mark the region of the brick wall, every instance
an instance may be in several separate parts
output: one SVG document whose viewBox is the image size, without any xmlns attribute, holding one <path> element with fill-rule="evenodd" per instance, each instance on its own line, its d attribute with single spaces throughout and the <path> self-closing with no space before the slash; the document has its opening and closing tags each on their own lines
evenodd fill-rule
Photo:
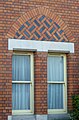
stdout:
<svg viewBox="0 0 79 120">
<path fill-rule="evenodd" d="M 35 76 L 34 79 L 35 77 L 34 82 L 35 86 L 34 90 L 35 88 L 34 93 L 35 91 L 34 97 L 35 95 L 35 101 L 34 99 L 35 103 L 35 107 L 34 105 L 35 109 L 35 114 L 47 114 L 47 55 L 49 55 L 45 52 L 36 52 L 34 55 L 34 64 L 35 62 L 34 67 L 35 70 L 34 75 Z"/>
<path fill-rule="evenodd" d="M 79 51 L 78 53 L 79 47 L 79 23 L 78 25 L 79 19 L 79 1 L 77 0 L 50 0 L 52 1 L 46 0 L 28 0 L 30 1 L 22 0 L 1 0 L 0 3 L 0 119 L 3 120 L 7 120 L 7 116 L 10 115 L 11 115 L 12 104 L 11 103 L 12 98 L 11 92 L 12 94 L 12 74 L 11 69 L 12 71 L 11 65 L 12 65 L 11 61 L 12 51 L 8 51 L 7 44 L 8 46 L 8 38 L 17 38 L 22 39 L 20 38 L 24 36 L 24 39 L 31 39 L 44 40 L 48 40 L 50 39 L 51 41 L 74 42 L 75 44 L 75 54 L 67 55 L 67 67 L 68 77 L 67 75 L 68 81 L 67 79 L 68 87 L 68 109 L 70 110 L 72 107 L 71 100 L 71 96 L 73 93 L 78 94 L 79 92 L 78 87 L 79 89 L 78 81 L 79 83 L 79 74 L 78 76 L 79 68 L 78 69 L 79 62 L 78 64 L 79 58 Z M 39 113 L 40 115 L 40 112 L 45 114 L 47 113 L 46 109 L 47 107 L 46 103 L 43 102 L 41 107 L 38 110 L 37 107 L 42 103 L 39 103 L 39 96 L 41 100 L 44 101 L 47 99 L 45 94 L 45 98 L 42 99 L 42 95 L 39 94 L 37 99 L 37 95 L 38 91 L 39 93 L 41 92 L 39 88 L 37 91 L 37 86 L 35 88 L 35 113 Z M 40 21 L 38 21 L 40 25 L 41 26 L 36 25 L 30 18 L 34 18 L 34 20 L 35 20 L 44 15 L 45 15 L 45 18 L 44 19 L 50 24 L 48 25 L 47 26 L 44 22 L 45 31 L 46 29 L 47 33 L 43 34 L 41 28 L 42 27 Z M 41 63 L 42 61 L 44 66 L 44 64 L 43 59 L 45 60 L 46 61 L 47 52 L 46 54 L 45 52 L 45 56 L 46 57 L 42 58 L 44 53 L 35 53 L 35 60 Z M 35 84 L 38 84 L 37 81 L 39 79 L 39 83 L 38 87 L 40 87 L 42 83 L 41 82 L 39 78 L 40 78 L 41 77 L 37 75 L 37 64 L 35 64 L 35 73 L 37 77 L 35 77 Z M 29 23 L 33 26 L 34 24 L 36 27 L 34 33 L 33 31 L 29 32 L 26 30 L 30 27 L 31 28 L 32 27 L 27 24 L 25 25 L 24 22 L 27 22 L 29 19 Z M 51 26 L 51 24 L 55 26 L 53 27 L 56 27 L 55 35 L 53 31 L 53 33 L 47 34 L 50 32 L 50 28 L 49 25 Z M 22 28 L 27 32 L 19 31 L 24 23 L 25 28 Z M 55 23 L 51 23 L 51 18 L 57 23 L 60 27 L 60 29 Z M 44 85 L 45 89 L 47 88 L 46 81 L 46 76 L 45 77 L 45 81 Z M 42 74 L 41 70 L 41 66 L 40 65 L 38 71 L 39 69 L 40 74 Z M 61 36 L 60 32 L 61 30 L 65 30 L 64 31 Z M 43 71 L 45 74 L 46 75 L 46 71 Z M 36 56 L 38 56 L 38 59 L 36 59 Z M 64 37 L 65 39 L 63 40 L 62 38 Z M 45 108 L 42 106 L 45 105 Z M 40 110 L 43 108 L 43 110 L 43 111 Z M 50 23 L 48 22 L 50 19 Z M 38 60 L 42 59 L 42 60 L 40 61 Z M 36 18 L 35 13 L 37 16 Z M 29 34 L 28 36 L 27 31 Z M 38 11 L 39 14 L 37 14 Z M 25 17 L 24 18 L 24 19 L 21 18 Z M 39 33 L 39 35 L 36 34 Z M 44 10 L 45 7 L 45 12 Z M 46 69 L 46 64 L 45 67 Z M 45 92 L 46 94 L 46 91 L 44 91 Z M 40 10 L 39 8 L 40 6 Z M 41 8 L 42 6 L 42 10 Z M 39 32 L 40 30 L 40 34 Z"/>
</svg>

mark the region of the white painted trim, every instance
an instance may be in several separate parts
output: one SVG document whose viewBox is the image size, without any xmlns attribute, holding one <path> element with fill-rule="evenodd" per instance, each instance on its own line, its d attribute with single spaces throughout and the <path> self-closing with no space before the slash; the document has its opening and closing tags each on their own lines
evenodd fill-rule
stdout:
<svg viewBox="0 0 79 120">
<path fill-rule="evenodd" d="M 48 84 L 65 84 L 65 82 L 63 81 L 47 81 Z"/>
<path fill-rule="evenodd" d="M 29 40 L 25 40 L 13 39 L 9 39 L 8 42 L 8 50 L 21 50 L 32 51 L 36 50 L 34 51 L 38 50 L 37 51 L 49 52 L 47 51 L 51 52 L 49 51 L 56 52 L 60 52 L 64 53 L 62 52 L 67 53 L 74 53 L 74 43 L 62 42 L 57 42 L 47 41 L 43 41 Z"/>
<path fill-rule="evenodd" d="M 18 83 L 23 84 L 29 84 L 27 83 L 32 84 L 32 82 L 30 81 L 12 81 L 12 83 L 16 83 L 20 84 Z"/>
<path fill-rule="evenodd" d="M 34 115 L 34 57 L 32 53 L 31 56 L 31 60 L 30 58 L 31 62 L 31 78 L 30 91 L 30 100 L 31 98 L 30 102 L 31 100 L 30 107 L 32 112 Z"/>
<path fill-rule="evenodd" d="M 64 114 L 68 112 L 62 109 L 55 109 L 51 110 L 53 109 L 48 109 L 48 114 Z"/>
<path fill-rule="evenodd" d="M 8 116 L 8 120 L 12 120 L 12 116 Z"/>
<path fill-rule="evenodd" d="M 31 110 L 12 110 L 12 115 L 29 115 L 33 114 Z"/>
</svg>

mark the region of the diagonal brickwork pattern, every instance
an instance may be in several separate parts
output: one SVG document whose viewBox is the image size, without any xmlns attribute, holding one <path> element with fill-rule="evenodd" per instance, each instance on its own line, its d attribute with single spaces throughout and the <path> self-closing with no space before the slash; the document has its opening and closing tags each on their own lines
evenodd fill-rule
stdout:
<svg viewBox="0 0 79 120">
<path fill-rule="evenodd" d="M 68 28 L 65 24 L 64 21 L 57 16 L 49 10 L 46 8 L 39 7 L 39 8 L 31 10 L 26 13 L 19 18 L 13 25 L 7 35 L 10 38 L 19 39 L 34 40 L 49 41 L 62 42 L 66 42 L 73 41 L 74 38 L 73 37 L 71 34 L 70 30 Z"/>
<path fill-rule="evenodd" d="M 30 19 L 23 24 L 21 26 L 17 31 L 15 34 L 14 38 L 16 39 L 20 38 L 18 39 L 24 39 L 35 40 L 39 40 L 46 41 L 44 40 L 53 41 L 57 41 L 62 42 L 67 41 L 67 42 L 69 41 L 66 35 L 60 25 L 58 25 L 58 23 L 53 21 L 53 19 L 49 18 L 48 18 L 44 15 L 39 15 L 41 16 L 37 16 L 37 18 L 35 17 L 31 19 Z"/>
</svg>

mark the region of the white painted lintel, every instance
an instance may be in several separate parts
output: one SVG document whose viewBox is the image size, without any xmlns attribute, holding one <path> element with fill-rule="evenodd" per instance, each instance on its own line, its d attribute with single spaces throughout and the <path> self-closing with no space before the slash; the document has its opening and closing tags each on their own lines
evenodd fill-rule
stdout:
<svg viewBox="0 0 79 120">
<path fill-rule="evenodd" d="M 74 43 L 64 42 L 59 42 L 45 41 L 30 40 L 26 40 L 14 39 L 9 39 L 8 42 L 8 50 L 24 50 L 29 51 L 27 50 L 32 51 L 37 51 L 35 50 L 42 52 L 51 52 L 49 51 L 55 52 L 70 53 L 74 53 Z"/>
</svg>

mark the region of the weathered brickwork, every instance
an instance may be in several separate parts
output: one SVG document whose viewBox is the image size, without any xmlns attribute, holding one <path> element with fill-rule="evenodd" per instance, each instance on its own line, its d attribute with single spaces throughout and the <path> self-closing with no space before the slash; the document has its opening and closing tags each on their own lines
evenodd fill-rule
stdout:
<svg viewBox="0 0 79 120">
<path fill-rule="evenodd" d="M 32 39 L 47 41 L 47 40 L 51 41 L 55 41 L 60 42 L 58 41 L 67 42 L 74 42 L 75 44 L 75 54 L 68 54 L 67 57 L 67 78 L 68 92 L 67 90 L 68 96 L 68 110 L 72 109 L 72 103 L 71 98 L 72 94 L 79 94 L 79 61 L 79 11 L 79 1 L 77 0 L 50 0 L 52 1 L 46 0 L 28 0 L 30 1 L 22 0 L 1 0 L 0 3 L 0 120 L 7 120 L 7 116 L 12 114 L 12 55 L 13 51 L 8 51 L 8 38 L 30 39 L 34 40 Z M 47 112 L 47 83 L 46 85 L 47 77 L 47 70 L 46 72 L 47 64 L 47 53 L 42 53 L 36 52 L 34 55 L 35 61 L 34 59 L 35 67 L 35 114 L 46 114 Z M 42 89 L 43 93 L 41 94 L 40 95 Z M 42 68 L 41 64 L 42 64 L 44 68 Z M 44 75 L 43 77 L 42 75 L 42 71 Z M 40 83 L 42 79 L 43 83 Z M 39 73 L 41 74 L 39 76 L 38 72 Z M 43 98 L 43 94 L 45 95 Z M 42 69 L 43 71 L 40 70 Z"/>
</svg>

